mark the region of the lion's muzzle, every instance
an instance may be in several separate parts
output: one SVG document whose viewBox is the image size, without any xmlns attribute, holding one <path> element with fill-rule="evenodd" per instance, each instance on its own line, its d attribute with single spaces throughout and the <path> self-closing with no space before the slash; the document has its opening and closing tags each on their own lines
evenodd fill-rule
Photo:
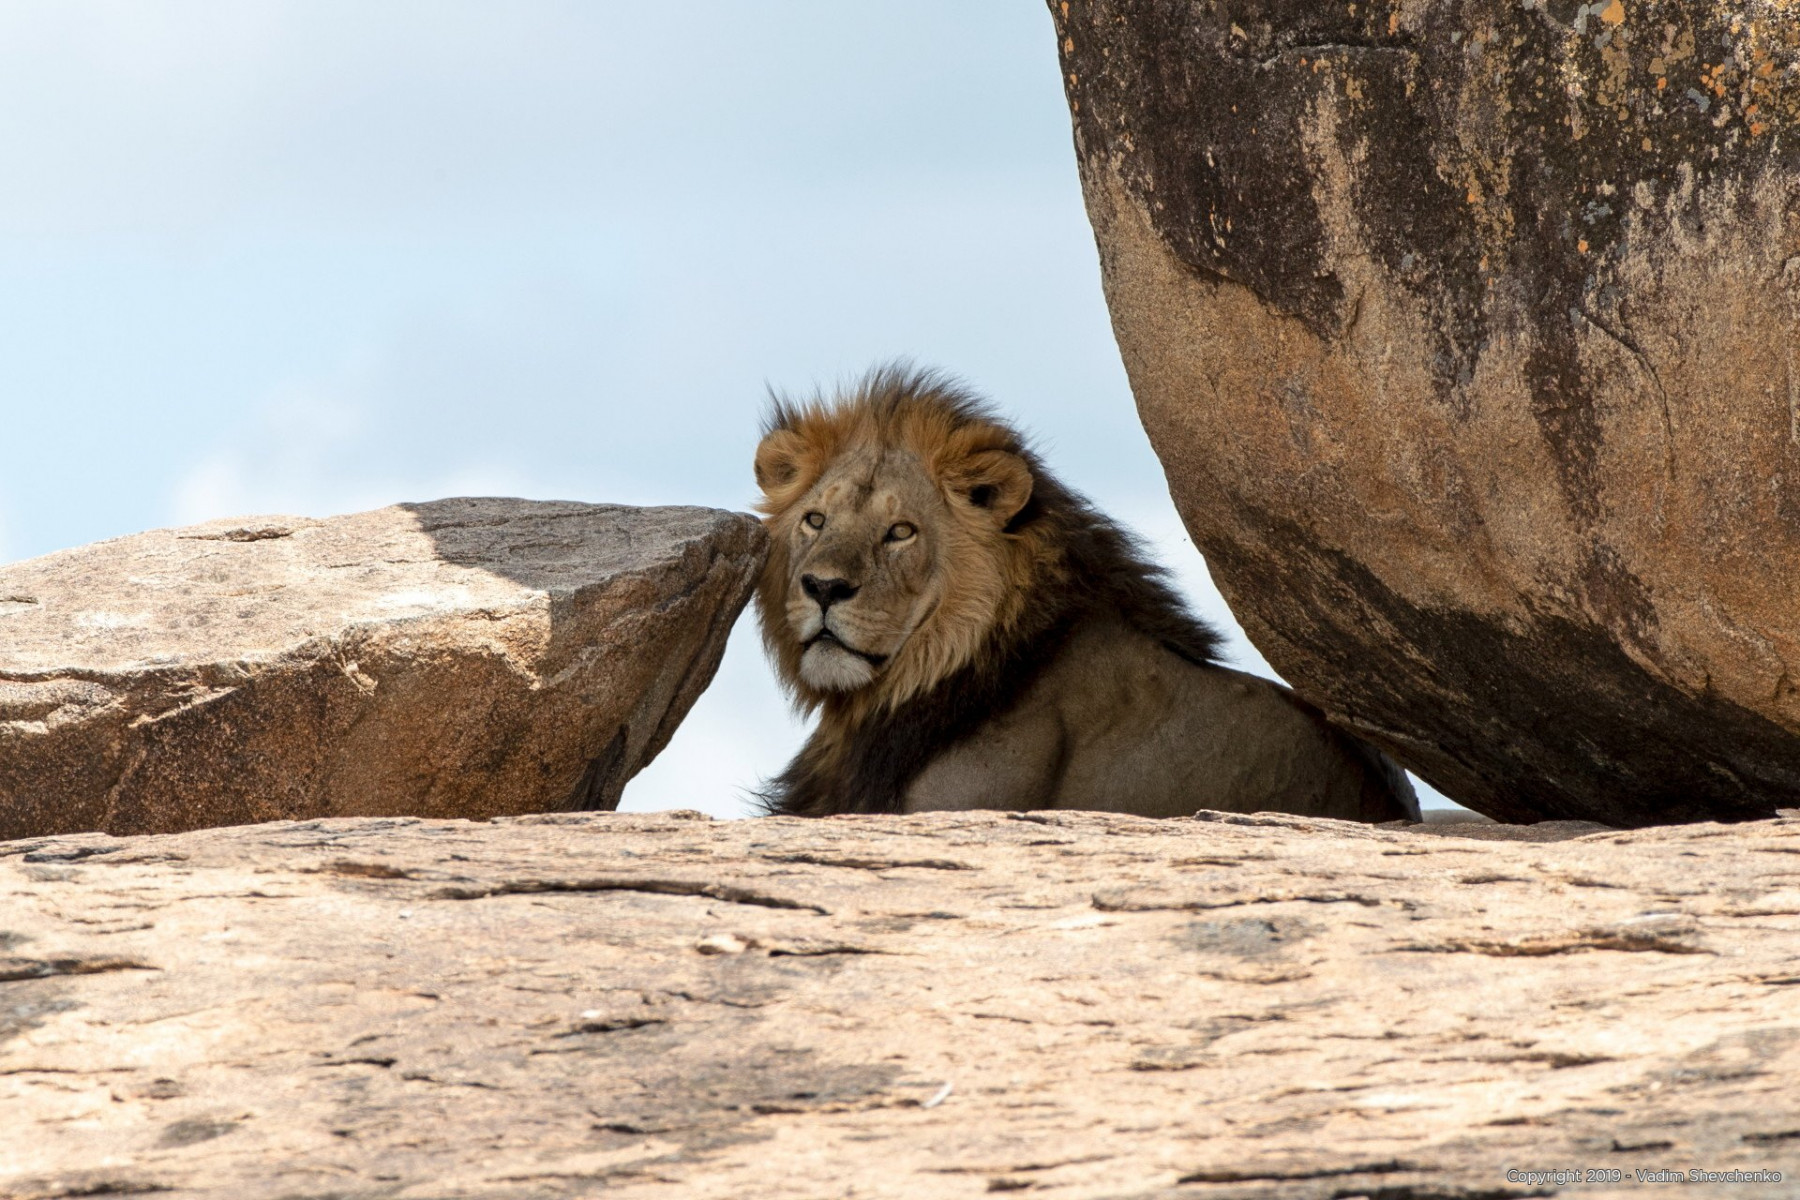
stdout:
<svg viewBox="0 0 1800 1200">
<path fill-rule="evenodd" d="M 823 691 L 852 691 L 866 686 L 875 680 L 877 666 L 882 659 L 878 656 L 867 656 L 856 651 L 834 636 L 822 634 L 807 645 L 800 662 L 800 675 L 808 685 Z"/>
<path fill-rule="evenodd" d="M 850 691 L 868 685 L 888 659 L 887 655 L 861 650 L 837 628 L 829 603 L 819 603 L 815 597 L 815 603 L 798 605 L 794 630 L 803 649 L 800 667 L 801 677 L 814 688 L 833 691 Z M 806 586 L 812 577 L 804 577 L 802 585 L 810 597 L 815 589 Z"/>
</svg>

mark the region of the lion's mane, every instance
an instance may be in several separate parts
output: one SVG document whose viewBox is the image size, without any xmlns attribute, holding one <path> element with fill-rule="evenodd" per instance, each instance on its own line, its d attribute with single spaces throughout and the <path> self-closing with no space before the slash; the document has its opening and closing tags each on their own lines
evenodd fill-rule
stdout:
<svg viewBox="0 0 1800 1200">
<path fill-rule="evenodd" d="M 910 448 L 940 482 L 969 456 L 1000 449 L 1023 458 L 1034 477 L 1030 498 L 1007 525 L 998 544 L 1005 593 L 981 627 L 926 625 L 913 636 L 937 639 L 909 657 L 916 668 L 882 677 L 869 687 L 853 693 L 814 693 L 798 678 L 801 650 L 781 613 L 792 566 L 785 539 L 776 537 L 756 593 L 761 631 L 784 684 L 804 708 L 819 711 L 818 729 L 786 769 L 766 784 L 760 798 L 769 814 L 900 813 L 907 786 L 934 757 L 1017 700 L 1083 620 L 1097 615 L 1122 620 L 1197 666 L 1216 664 L 1220 637 L 1192 614 L 1135 538 L 1053 477 L 1021 435 L 955 382 L 934 373 L 890 366 L 873 372 L 837 403 L 775 399 L 763 432 L 793 434 L 807 468 L 769 494 L 762 507 L 772 526 L 791 517 L 791 510 L 838 455 L 871 444 Z"/>
</svg>

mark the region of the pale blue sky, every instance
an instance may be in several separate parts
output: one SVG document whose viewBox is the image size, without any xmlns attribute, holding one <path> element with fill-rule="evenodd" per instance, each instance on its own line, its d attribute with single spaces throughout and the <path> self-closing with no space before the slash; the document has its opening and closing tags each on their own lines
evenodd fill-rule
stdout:
<svg viewBox="0 0 1800 1200">
<path fill-rule="evenodd" d="M 901 354 L 958 373 L 1030 428 L 1065 479 L 1150 536 L 1209 617 L 1229 620 L 1183 532 L 1134 411 L 1109 328 L 1081 201 L 1049 18 L 1037 0 L 920 0 L 910 3 L 522 0 L 7 0 L 0 21 L 0 413 L 0 562 L 152 527 L 248 512 L 330 513 L 465 493 L 745 508 L 754 497 L 749 465 L 765 383 L 799 391 Z M 803 732 L 784 711 L 747 620 L 718 679 L 665 756 L 627 790 L 627 806 L 739 812 L 738 793 L 782 766 Z M 1267 671 L 1240 634 L 1232 645 L 1240 666 Z"/>
</svg>

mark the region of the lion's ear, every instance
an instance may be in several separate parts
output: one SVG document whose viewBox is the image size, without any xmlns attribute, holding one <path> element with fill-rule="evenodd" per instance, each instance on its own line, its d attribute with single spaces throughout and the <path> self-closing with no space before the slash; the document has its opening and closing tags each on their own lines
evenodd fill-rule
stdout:
<svg viewBox="0 0 1800 1200">
<path fill-rule="evenodd" d="M 948 482 L 952 492 L 975 508 L 988 512 L 996 524 L 1004 528 L 1030 499 L 1034 484 L 1030 468 L 1020 456 L 1006 451 L 992 450 L 974 453 L 962 460 L 949 474 Z"/>
<path fill-rule="evenodd" d="M 807 445 L 797 433 L 786 429 L 777 429 L 763 438 L 755 452 L 754 469 L 757 484 L 772 500 L 777 493 L 787 490 L 798 480 L 807 459 Z"/>
</svg>

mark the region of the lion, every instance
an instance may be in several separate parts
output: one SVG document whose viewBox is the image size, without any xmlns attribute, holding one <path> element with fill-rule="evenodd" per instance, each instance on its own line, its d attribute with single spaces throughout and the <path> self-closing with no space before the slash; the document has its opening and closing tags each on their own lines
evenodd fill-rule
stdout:
<svg viewBox="0 0 1800 1200">
<path fill-rule="evenodd" d="M 774 399 L 753 464 L 772 550 L 757 583 L 756 604 L 764 641 L 791 699 L 820 718 L 807 743 L 761 795 L 768 813 L 810 816 L 979 809 L 1088 809 L 1166 818 L 1200 810 L 1271 811 L 1373 822 L 1419 818 L 1418 802 L 1403 772 L 1387 756 L 1335 727 L 1286 687 L 1220 665 L 1218 635 L 1193 615 L 1134 537 L 1056 479 L 1018 433 L 963 387 L 938 374 L 897 366 L 877 369 L 833 402 Z"/>
</svg>

